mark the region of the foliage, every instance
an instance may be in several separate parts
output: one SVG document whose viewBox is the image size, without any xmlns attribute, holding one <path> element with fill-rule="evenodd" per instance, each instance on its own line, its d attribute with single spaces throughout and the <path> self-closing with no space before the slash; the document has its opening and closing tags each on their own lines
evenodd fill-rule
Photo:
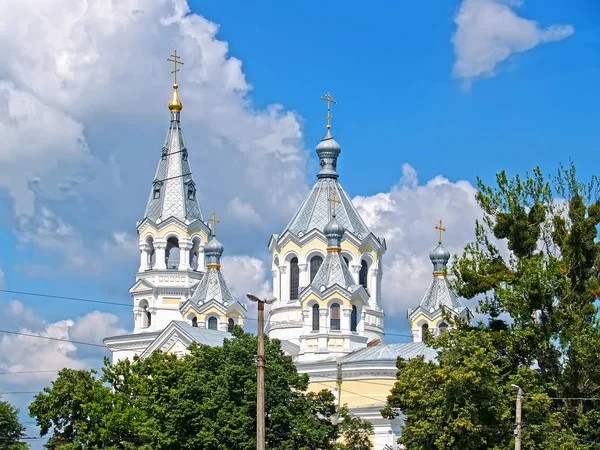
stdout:
<svg viewBox="0 0 600 450">
<path fill-rule="evenodd" d="M 167 449 L 248 450 L 256 448 L 256 338 L 236 328 L 232 338 L 219 347 L 192 345 L 189 355 L 182 358 L 158 352 L 132 363 L 126 360 L 113 365 L 106 362 L 102 377 L 86 371 L 63 370 L 56 381 L 37 396 L 30 406 L 30 412 L 40 426 L 42 435 L 54 432 L 46 448 L 73 449 Z M 267 448 L 284 450 L 301 449 L 333 449 L 338 435 L 337 427 L 332 420 L 337 413 L 332 392 L 326 390 L 316 393 L 308 393 L 308 376 L 298 374 L 292 360 L 282 352 L 278 340 L 265 341 L 266 362 L 265 391 Z"/>
<path fill-rule="evenodd" d="M 369 437 L 373 434 L 373 425 L 367 420 L 351 415 L 346 405 L 339 410 L 338 415 L 341 420 L 339 423 L 340 441 L 336 449 L 339 450 L 373 450 L 373 445 Z"/>
<path fill-rule="evenodd" d="M 20 440 L 25 437 L 26 427 L 20 422 L 18 416 L 19 410 L 8 402 L 0 400 L 0 450 L 8 449 L 15 450 L 24 450 L 30 447 Z"/>
<path fill-rule="evenodd" d="M 392 418 L 400 408 L 407 418 L 401 441 L 410 449 L 499 449 L 514 446 L 512 431 L 514 426 L 515 394 L 510 384 L 521 386 L 526 394 L 523 403 L 523 448 L 572 449 L 600 449 L 600 402 L 579 399 L 600 397 L 600 367 L 597 363 L 600 341 L 597 300 L 600 292 L 600 253 L 596 238 L 600 219 L 599 184 L 596 178 L 586 184 L 579 182 L 574 167 L 561 167 L 556 177 L 545 177 L 538 168 L 523 178 L 516 176 L 510 179 L 504 171 L 497 175 L 495 188 L 479 180 L 476 198 L 484 213 L 483 220 L 476 223 L 476 238 L 453 264 L 454 287 L 461 296 L 479 299 L 479 312 L 488 316 L 488 324 L 473 326 L 463 323 L 442 337 L 429 342 L 438 350 L 438 364 L 425 362 L 421 359 L 398 362 L 398 380 L 389 398 L 384 414 Z"/>
</svg>

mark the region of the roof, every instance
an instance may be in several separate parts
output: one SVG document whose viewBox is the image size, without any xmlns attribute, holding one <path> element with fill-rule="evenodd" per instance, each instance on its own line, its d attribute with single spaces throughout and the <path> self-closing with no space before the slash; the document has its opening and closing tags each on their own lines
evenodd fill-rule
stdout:
<svg viewBox="0 0 600 450">
<path fill-rule="evenodd" d="M 203 219 L 189 162 L 188 154 L 185 144 L 179 120 L 172 120 L 167 133 L 150 193 L 144 217 L 157 222 L 162 221 L 170 217 L 175 217 L 183 221 L 187 220 L 191 221 Z M 160 189 L 160 195 L 155 195 L 155 189 Z M 189 195 L 191 191 L 194 195 Z"/>
<path fill-rule="evenodd" d="M 437 310 L 442 308 L 455 310 L 463 308 L 462 302 L 452 290 L 447 279 L 444 275 L 434 275 L 433 279 L 426 292 L 420 304 L 422 308 L 428 311 Z"/>
<path fill-rule="evenodd" d="M 336 218 L 343 227 L 348 231 L 352 233 L 360 239 L 365 238 L 370 232 L 347 194 L 337 180 L 332 178 L 322 178 L 317 181 L 292 219 L 281 234 L 289 231 L 297 235 L 305 234 L 311 230 L 316 229 L 323 232 L 324 228 L 329 222 L 332 216 L 332 208 L 331 203 L 328 199 L 333 197 L 335 191 L 336 197 L 342 202 L 336 206 Z"/>
<path fill-rule="evenodd" d="M 191 336 L 196 343 L 214 346 L 222 346 L 224 339 L 229 339 L 232 335 L 228 332 L 217 330 L 213 330 L 205 328 L 193 327 L 188 323 L 184 321 L 172 321 L 177 327 Z"/>
<path fill-rule="evenodd" d="M 231 305 L 235 301 L 230 291 L 220 270 L 216 268 L 209 267 L 199 283 L 198 284 L 190 300 L 192 302 L 198 305 L 200 305 L 213 299 L 225 306 Z"/>
<path fill-rule="evenodd" d="M 410 359 L 423 355 L 426 362 L 434 361 L 437 357 L 437 352 L 432 348 L 421 342 L 417 343 L 406 343 L 384 344 L 364 348 L 353 352 L 339 359 L 337 363 L 362 362 L 387 360 L 392 361 L 396 361 L 398 357 L 405 359 Z"/>
<path fill-rule="evenodd" d="M 311 286 L 319 291 L 323 285 L 326 289 L 337 284 L 345 289 L 347 287 L 356 285 L 356 284 L 348 266 L 345 262 L 340 252 L 336 252 L 328 251 L 326 256 L 311 284 Z"/>
</svg>

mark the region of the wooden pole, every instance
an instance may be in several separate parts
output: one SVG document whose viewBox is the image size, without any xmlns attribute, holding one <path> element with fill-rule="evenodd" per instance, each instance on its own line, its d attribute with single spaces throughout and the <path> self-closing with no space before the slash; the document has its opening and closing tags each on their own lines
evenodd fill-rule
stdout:
<svg viewBox="0 0 600 450">
<path fill-rule="evenodd" d="M 514 433 L 515 435 L 515 450 L 521 450 L 521 441 L 522 419 L 522 397 L 523 393 L 521 388 L 519 388 L 517 393 L 516 406 L 516 424 Z"/>
</svg>

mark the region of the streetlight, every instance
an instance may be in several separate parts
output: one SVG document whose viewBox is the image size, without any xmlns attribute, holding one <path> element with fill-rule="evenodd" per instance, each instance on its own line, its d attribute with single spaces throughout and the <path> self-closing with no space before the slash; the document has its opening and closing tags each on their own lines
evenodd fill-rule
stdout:
<svg viewBox="0 0 600 450">
<path fill-rule="evenodd" d="M 517 391 L 516 406 L 516 417 L 514 435 L 515 433 L 515 450 L 521 450 L 521 440 L 522 418 L 522 399 L 523 393 L 522 388 L 514 384 L 510 384 L 512 388 Z"/>
<path fill-rule="evenodd" d="M 250 301 L 258 303 L 258 339 L 257 362 L 257 450 L 265 450 L 265 422 L 264 399 L 264 368 L 265 364 L 264 349 L 264 304 L 273 304 L 276 300 L 275 298 L 263 300 L 249 292 L 246 296 Z"/>
</svg>

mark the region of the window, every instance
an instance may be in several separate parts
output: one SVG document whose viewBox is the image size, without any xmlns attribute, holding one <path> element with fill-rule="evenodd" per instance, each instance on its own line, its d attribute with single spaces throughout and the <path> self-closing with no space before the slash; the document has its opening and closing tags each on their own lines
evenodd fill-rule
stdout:
<svg viewBox="0 0 600 450">
<path fill-rule="evenodd" d="M 159 199 L 160 197 L 160 192 L 162 184 L 163 183 L 157 180 L 156 180 L 153 185 L 153 198 L 155 199 Z"/>
<path fill-rule="evenodd" d="M 235 324 L 233 319 L 231 318 L 229 318 L 228 321 L 228 331 L 229 333 L 233 332 L 233 331 Z"/>
<path fill-rule="evenodd" d="M 187 149 L 184 148 L 182 151 L 182 157 L 183 161 L 187 161 L 188 159 L 188 153 Z"/>
<path fill-rule="evenodd" d="M 349 267 L 349 261 L 347 257 L 345 255 L 343 258 L 347 266 Z"/>
<path fill-rule="evenodd" d="M 297 300 L 299 292 L 299 275 L 298 258 L 294 257 L 290 262 L 290 300 Z"/>
<path fill-rule="evenodd" d="M 312 331 L 319 331 L 319 305 L 315 303 L 312 307 Z"/>
<path fill-rule="evenodd" d="M 330 329 L 335 331 L 336 330 L 340 330 L 340 305 L 336 303 L 333 303 L 330 307 Z"/>
<path fill-rule="evenodd" d="M 147 300 L 143 299 L 139 304 L 139 308 L 141 309 L 141 328 L 149 328 L 151 325 L 151 313 L 150 313 L 148 304 Z"/>
<path fill-rule="evenodd" d="M 196 191 L 194 183 L 190 181 L 188 184 L 188 191 L 187 195 L 189 200 L 193 200 L 195 199 Z"/>
<path fill-rule="evenodd" d="M 168 154 L 168 148 L 164 147 L 163 147 L 161 153 L 161 157 L 164 161 L 165 160 Z"/>
<path fill-rule="evenodd" d="M 421 328 L 422 334 L 422 338 L 423 340 L 428 332 L 428 324 L 424 323 Z"/>
<path fill-rule="evenodd" d="M 191 322 L 191 326 L 194 327 L 198 327 L 198 321 L 197 317 L 193 316 Z"/>
<path fill-rule="evenodd" d="M 312 282 L 316 275 L 321 265 L 322 265 L 323 259 L 321 256 L 315 256 L 311 259 L 310 264 L 310 281 Z"/>
<path fill-rule="evenodd" d="M 208 319 L 208 329 L 213 330 L 217 330 L 217 326 L 218 322 L 217 323 L 217 318 L 213 316 Z"/>
<path fill-rule="evenodd" d="M 366 290 L 367 288 L 367 283 L 368 265 L 366 261 L 362 259 L 361 264 L 361 269 L 359 275 L 359 284 L 362 285 Z"/>
<path fill-rule="evenodd" d="M 443 334 L 447 331 L 448 327 L 447 323 L 441 322 L 438 326 L 439 335 L 441 336 Z"/>
<path fill-rule="evenodd" d="M 357 319 L 358 321 L 357 314 L 357 307 L 353 304 L 352 308 L 350 320 L 350 331 L 355 332 L 357 331 Z"/>
</svg>

